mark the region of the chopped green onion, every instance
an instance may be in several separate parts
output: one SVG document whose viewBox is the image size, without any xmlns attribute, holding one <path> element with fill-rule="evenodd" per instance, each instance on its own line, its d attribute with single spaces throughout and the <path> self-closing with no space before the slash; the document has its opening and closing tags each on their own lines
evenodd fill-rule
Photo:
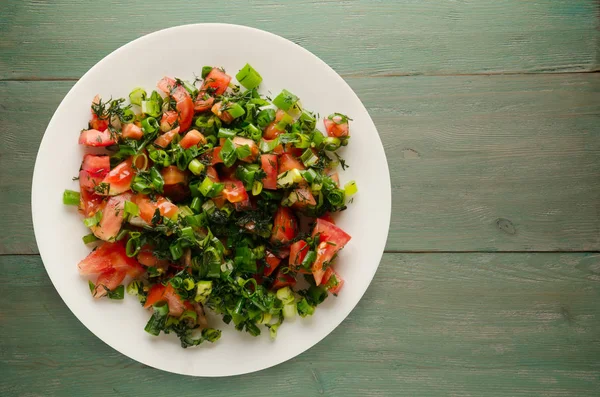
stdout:
<svg viewBox="0 0 600 397">
<path fill-rule="evenodd" d="M 353 180 L 345 184 L 344 189 L 344 190 L 346 197 L 350 197 L 358 192 L 358 190 L 356 182 Z"/>
<path fill-rule="evenodd" d="M 236 154 L 239 159 L 244 159 L 250 156 L 251 156 L 252 153 L 250 147 L 247 145 L 243 145 L 236 147 Z"/>
<path fill-rule="evenodd" d="M 311 139 L 305 134 L 298 134 L 297 136 L 298 140 L 294 145 L 296 148 L 305 149 L 310 147 L 311 145 Z"/>
<path fill-rule="evenodd" d="M 183 285 L 184 289 L 188 291 L 192 290 L 195 286 L 196 285 L 192 278 L 187 278 L 183 280 Z"/>
<path fill-rule="evenodd" d="M 213 200 L 207 200 L 202 206 L 202 210 L 207 213 L 210 214 L 216 209 L 216 206 Z"/>
<path fill-rule="evenodd" d="M 80 203 L 80 193 L 72 190 L 65 190 L 63 194 L 63 204 L 66 205 L 73 205 L 78 206 Z"/>
<path fill-rule="evenodd" d="M 150 170 L 150 175 L 151 181 L 156 191 L 161 192 L 163 191 L 164 181 L 161 174 L 160 173 L 155 167 L 151 167 Z"/>
<path fill-rule="evenodd" d="M 183 250 L 180 244 L 178 243 L 174 243 L 169 246 L 169 249 L 173 260 L 177 260 L 181 258 L 183 255 Z"/>
<path fill-rule="evenodd" d="M 82 237 L 82 239 L 84 244 L 88 244 L 98 240 L 98 238 L 92 233 L 89 234 Z"/>
<path fill-rule="evenodd" d="M 124 203 L 124 212 L 134 217 L 139 215 L 139 208 L 135 203 L 126 200 Z"/>
<path fill-rule="evenodd" d="M 307 132 L 311 132 L 315 129 L 316 125 L 316 119 L 312 113 L 305 111 L 303 111 L 299 118 L 299 122 L 301 123 L 302 129 L 303 131 Z"/>
<path fill-rule="evenodd" d="M 197 302 L 204 304 L 212 292 L 212 281 L 198 281 L 196 284 L 197 289 L 196 291 L 196 295 L 194 299 Z"/>
<path fill-rule="evenodd" d="M 130 295 L 134 296 L 138 296 L 141 289 L 142 291 L 143 289 L 143 282 L 142 282 L 138 280 L 132 280 L 128 285 L 126 289 L 126 292 Z"/>
<path fill-rule="evenodd" d="M 187 81 L 179 79 L 175 80 L 184 87 L 192 97 L 193 98 L 197 97 L 198 92 L 198 88 L 193 84 Z"/>
<path fill-rule="evenodd" d="M 137 87 L 130 92 L 129 97 L 131 103 L 135 105 L 141 106 L 142 101 L 146 99 L 147 94 L 145 90 L 143 88 Z"/>
<path fill-rule="evenodd" d="M 259 86 L 262 81 L 263 80 L 261 76 L 252 66 L 247 63 L 236 75 L 236 78 L 240 84 L 244 87 L 249 90 L 253 89 Z"/>
<path fill-rule="evenodd" d="M 316 252 L 311 250 L 310 252 L 309 250 L 302 261 L 301 266 L 306 269 L 310 269 L 312 264 L 316 259 Z"/>
<path fill-rule="evenodd" d="M 310 167 L 317 163 L 318 162 L 318 158 L 313 152 L 311 149 L 306 149 L 303 153 L 300 158 L 303 163 L 306 167 Z"/>
<path fill-rule="evenodd" d="M 278 137 L 268 142 L 263 139 L 260 141 L 259 148 L 261 152 L 265 153 L 269 153 L 273 151 L 280 143 L 279 139 Z"/>
<path fill-rule="evenodd" d="M 322 145 L 323 143 L 323 148 L 328 151 L 334 151 L 338 149 L 341 145 L 341 143 L 340 139 L 333 137 L 328 137 L 323 140 Z"/>
<path fill-rule="evenodd" d="M 250 135 L 251 139 L 258 141 L 261 139 L 262 135 L 262 131 L 251 123 L 249 123 L 245 128 L 245 129 Z"/>
<path fill-rule="evenodd" d="M 259 195 L 262 191 L 263 187 L 263 183 L 259 181 L 254 181 L 252 187 L 252 195 L 255 196 Z"/>
<path fill-rule="evenodd" d="M 274 109 L 270 108 L 268 109 L 264 109 L 259 112 L 256 118 L 258 125 L 261 129 L 263 129 L 273 121 L 275 120 L 276 116 L 276 112 Z"/>
<path fill-rule="evenodd" d="M 267 312 L 263 312 L 261 315 L 260 319 L 256 322 L 259 324 L 269 324 L 272 318 L 272 317 L 271 313 Z"/>
<path fill-rule="evenodd" d="M 188 165 L 188 169 L 195 175 L 199 175 L 204 171 L 205 167 L 199 160 L 195 159 L 193 159 Z"/>
<path fill-rule="evenodd" d="M 311 168 L 302 172 L 302 175 L 305 180 L 309 183 L 312 183 L 316 179 L 318 175 L 316 171 Z"/>
<path fill-rule="evenodd" d="M 138 169 L 143 171 L 144 170 L 147 168 L 148 164 L 148 158 L 146 154 L 144 153 L 140 153 L 134 156 L 133 155 L 132 163 L 135 167 L 135 164 L 137 164 L 137 160 L 140 159 L 144 160 L 143 161 L 143 165 L 141 167 L 137 167 Z"/>
<path fill-rule="evenodd" d="M 202 183 L 199 187 L 198 189 L 202 195 L 207 196 L 208 194 L 211 190 L 214 183 L 210 178 L 206 177 L 205 178 Z"/>
<path fill-rule="evenodd" d="M 298 302 L 297 306 L 298 312 L 301 317 L 305 317 L 314 313 L 315 309 L 315 307 L 309 304 L 306 298 L 302 298 L 302 300 Z"/>
<path fill-rule="evenodd" d="M 184 237 L 191 239 L 189 240 L 194 240 L 195 238 L 194 232 L 192 228 L 193 227 L 188 226 L 186 227 L 181 228 L 180 233 L 181 231 L 181 236 Z"/>
<path fill-rule="evenodd" d="M 194 197 L 191 202 L 190 207 L 195 213 L 199 213 L 201 210 L 202 203 L 202 199 L 199 197 Z"/>
<path fill-rule="evenodd" d="M 231 103 L 227 105 L 227 107 L 223 110 L 226 111 L 233 119 L 240 117 L 245 114 L 245 111 L 242 106 L 241 106 L 237 103 Z"/>
<path fill-rule="evenodd" d="M 143 100 L 141 103 L 141 109 L 143 113 L 149 116 L 154 117 L 158 117 L 161 113 L 161 106 L 158 101 L 152 100 Z"/>
<path fill-rule="evenodd" d="M 86 227 L 90 228 L 99 224 L 102 218 L 102 211 L 98 210 L 92 217 L 86 218 L 83 221 Z"/>
<path fill-rule="evenodd" d="M 285 287 L 278 290 L 277 289 L 276 295 L 279 300 L 281 300 L 284 305 L 287 304 L 293 303 L 295 298 L 292 291 L 289 287 Z"/>
<path fill-rule="evenodd" d="M 312 138 L 312 143 L 314 146 L 315 147 L 320 147 L 325 137 L 319 130 L 315 130 L 313 133 Z"/>
<path fill-rule="evenodd" d="M 289 304 L 285 304 L 282 311 L 284 318 L 289 321 L 294 319 L 297 313 L 297 307 L 295 303 L 291 303 Z"/>
<path fill-rule="evenodd" d="M 220 150 L 219 155 L 226 167 L 230 167 L 234 164 L 237 159 L 236 152 L 236 148 L 231 138 L 228 138 L 222 146 L 221 152 Z"/>
<path fill-rule="evenodd" d="M 157 336 L 164 327 L 166 322 L 169 310 L 167 302 L 159 302 L 153 306 L 154 313 L 150 319 L 145 327 L 145 331 L 153 335 Z"/>
<path fill-rule="evenodd" d="M 151 134 L 155 132 L 159 129 L 160 126 L 157 120 L 153 117 L 147 117 L 141 121 L 142 127 L 142 128 L 146 134 Z"/>
<path fill-rule="evenodd" d="M 283 89 L 281 93 L 274 99 L 273 99 L 272 103 L 280 109 L 287 111 L 297 102 L 299 98 L 295 95 L 285 89 Z"/>
<path fill-rule="evenodd" d="M 211 66 L 204 66 L 202 69 L 201 75 L 202 79 L 205 79 L 212 70 L 214 68 Z"/>
<path fill-rule="evenodd" d="M 109 299 L 120 300 L 124 299 L 124 285 L 120 285 L 113 290 L 108 290 L 107 292 L 107 296 Z"/>
<path fill-rule="evenodd" d="M 225 128 L 220 128 L 217 135 L 218 138 L 233 138 L 236 136 L 236 132 L 232 130 Z"/>
<path fill-rule="evenodd" d="M 294 122 L 293 118 L 289 114 L 285 113 L 281 119 L 277 124 L 277 128 L 281 130 L 283 130 L 285 129 L 287 125 L 291 124 Z"/>
<path fill-rule="evenodd" d="M 277 180 L 277 186 L 286 188 L 292 186 L 293 184 L 301 182 L 303 179 L 302 175 L 299 170 L 294 168 L 288 171 L 286 171 L 278 175 Z"/>
<path fill-rule="evenodd" d="M 345 200 L 345 194 L 344 190 L 338 189 L 334 189 L 327 192 L 326 197 L 327 199 L 331 204 L 332 205 L 336 207 L 341 206 L 344 204 Z"/>
</svg>

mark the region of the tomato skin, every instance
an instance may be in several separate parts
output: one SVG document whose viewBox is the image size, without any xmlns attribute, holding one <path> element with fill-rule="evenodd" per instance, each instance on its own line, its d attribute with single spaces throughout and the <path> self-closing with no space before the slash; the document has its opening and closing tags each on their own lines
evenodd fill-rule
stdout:
<svg viewBox="0 0 600 397">
<path fill-rule="evenodd" d="M 203 134 L 196 130 L 192 129 L 186 133 L 186 134 L 179 143 L 182 148 L 186 149 L 192 147 L 206 144 L 206 139 Z"/>
<path fill-rule="evenodd" d="M 300 267 L 310 248 L 307 243 L 307 242 L 303 240 L 299 240 L 291 245 L 290 248 L 289 266 L 292 270 L 297 271 Z"/>
<path fill-rule="evenodd" d="M 325 271 L 324 266 L 331 261 L 334 255 L 350 241 L 351 237 L 340 228 L 333 224 L 322 219 L 317 219 L 311 236 L 314 237 L 318 234 L 320 235 L 319 244 L 317 251 L 317 256 L 315 261 L 312 266 L 313 275 L 317 286 L 321 284 Z"/>
<path fill-rule="evenodd" d="M 135 175 L 135 172 L 132 166 L 132 159 L 130 158 L 119 164 L 108 173 L 101 183 L 110 185 L 109 186 L 108 192 L 104 191 L 97 192 L 99 193 L 97 194 L 113 196 L 130 190 L 130 185 L 132 180 Z"/>
<path fill-rule="evenodd" d="M 276 154 L 262 154 L 261 157 L 261 169 L 265 172 L 266 176 L 262 181 L 264 189 L 277 190 L 278 162 L 278 158 Z"/>
<path fill-rule="evenodd" d="M 281 262 L 283 260 L 279 258 L 272 253 L 270 251 L 266 250 L 265 258 L 265 262 L 266 264 L 264 268 L 263 275 L 267 277 L 270 276 L 279 265 Z"/>
<path fill-rule="evenodd" d="M 137 140 L 141 139 L 143 135 L 142 129 L 138 126 L 135 124 L 131 123 L 127 123 L 122 126 L 122 137 Z"/>
<path fill-rule="evenodd" d="M 304 149 L 297 148 L 292 145 L 294 144 L 288 143 L 287 143 L 284 148 L 284 153 L 290 154 L 291 155 L 296 158 L 298 158 L 303 154 L 304 150 Z"/>
<path fill-rule="evenodd" d="M 178 127 L 161 135 L 154 141 L 155 144 L 163 148 L 167 148 L 171 142 L 174 138 L 174 137 L 178 135 L 180 130 L 180 127 Z"/>
<path fill-rule="evenodd" d="M 133 199 L 140 211 L 140 216 L 145 222 L 150 223 L 157 208 L 161 215 L 169 218 L 173 218 L 178 214 L 179 210 L 177 206 L 161 196 L 156 196 L 156 201 L 152 201 L 147 195 L 136 195 Z"/>
<path fill-rule="evenodd" d="M 99 131 L 95 129 L 91 129 L 82 131 L 79 137 L 79 144 L 92 147 L 103 147 L 110 146 L 116 144 L 116 141 L 111 133 L 108 129 L 103 131 Z"/>
<path fill-rule="evenodd" d="M 251 154 L 245 158 L 239 159 L 244 162 L 253 163 L 257 158 L 259 153 L 259 149 L 257 144 L 253 140 L 241 137 L 235 137 L 232 141 L 236 148 L 244 146 L 248 146 L 250 148 Z"/>
<path fill-rule="evenodd" d="M 287 286 L 291 287 L 295 286 L 296 282 L 295 278 L 288 274 L 283 273 L 281 267 L 277 272 L 272 286 L 271 289 L 274 290 L 278 290 Z"/>
<path fill-rule="evenodd" d="M 279 171 L 278 169 L 279 174 L 288 171 L 292 169 L 305 170 L 304 165 L 298 160 L 289 154 L 285 153 L 286 154 L 281 155 L 279 159 Z"/>
<path fill-rule="evenodd" d="M 298 230 L 298 221 L 290 208 L 284 207 L 279 207 L 275 215 L 274 224 L 270 240 L 272 243 L 287 244 L 297 236 Z"/>
<path fill-rule="evenodd" d="M 173 129 L 173 127 L 177 121 L 178 115 L 176 111 L 168 111 L 164 112 L 161 118 L 160 125 L 160 130 L 164 132 L 167 132 Z"/>
<path fill-rule="evenodd" d="M 105 287 L 110 290 L 114 290 L 116 288 L 122 283 L 124 279 L 127 274 L 125 270 L 119 270 L 112 268 L 104 272 L 99 275 L 96 282 L 93 293 L 93 297 L 99 299 L 107 294 Z"/>
<path fill-rule="evenodd" d="M 124 205 L 125 201 L 131 201 L 132 194 L 127 192 L 122 194 L 110 197 L 102 211 L 102 217 L 99 224 L 91 228 L 92 231 L 97 238 L 105 241 L 109 241 L 115 238 L 118 234 L 121 228 L 124 218 Z"/>
<path fill-rule="evenodd" d="M 263 136 L 266 140 L 270 140 L 274 139 L 279 135 L 284 132 L 284 130 L 279 128 L 278 126 L 278 122 L 277 121 L 273 121 L 264 129 Z"/>
<path fill-rule="evenodd" d="M 339 293 L 344 284 L 344 281 L 338 273 L 331 267 L 331 266 L 326 269 L 324 274 L 322 278 L 322 284 L 326 285 L 334 274 L 338 282 L 338 284 L 334 286 L 328 287 L 327 290 L 333 294 L 336 295 Z"/>
<path fill-rule="evenodd" d="M 103 180 L 110 170 L 110 160 L 109 156 L 99 156 L 88 154 L 84 156 L 84 157 L 79 175 L 80 188 L 93 192 L 95 187 Z"/>
<path fill-rule="evenodd" d="M 206 93 L 201 91 L 198 95 L 194 102 L 194 108 L 195 112 L 204 112 L 210 110 L 214 103 L 214 99 L 213 97 L 209 97 L 205 99 L 204 98 L 204 97 Z"/>
<path fill-rule="evenodd" d="M 166 287 L 159 283 L 155 284 L 149 289 L 146 301 L 143 307 L 147 309 L 148 308 L 149 308 L 156 303 L 162 300 Z"/>
<path fill-rule="evenodd" d="M 315 206 L 317 204 L 315 199 L 310 189 L 306 186 L 300 186 L 293 191 L 297 199 L 297 200 L 293 205 L 294 208 L 303 209 L 303 208 Z"/>
<path fill-rule="evenodd" d="M 337 137 L 337 138 L 349 136 L 349 126 L 347 122 L 339 124 L 332 120 L 325 118 L 324 121 L 325 128 L 327 132 L 328 136 L 333 137 Z"/>
<path fill-rule="evenodd" d="M 205 91 L 211 93 L 216 96 L 224 93 L 227 89 L 231 80 L 231 77 L 221 70 L 217 68 L 213 68 L 206 77 L 204 81 L 202 86 L 201 91 Z"/>
</svg>

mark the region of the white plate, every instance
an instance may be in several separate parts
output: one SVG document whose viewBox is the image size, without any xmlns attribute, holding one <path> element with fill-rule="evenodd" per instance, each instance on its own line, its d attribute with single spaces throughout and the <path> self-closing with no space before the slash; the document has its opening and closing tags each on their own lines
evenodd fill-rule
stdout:
<svg viewBox="0 0 600 397">
<path fill-rule="evenodd" d="M 383 148 L 374 124 L 357 96 L 339 75 L 315 55 L 287 40 L 266 32 L 242 26 L 222 24 L 196 24 L 176 27 L 149 34 L 118 49 L 100 61 L 83 76 L 64 98 L 48 125 L 37 156 L 32 187 L 32 211 L 35 234 L 41 257 L 52 282 L 69 308 L 85 326 L 108 345 L 137 361 L 162 370 L 194 376 L 225 376 L 253 372 L 276 365 L 294 357 L 318 343 L 345 319 L 366 291 L 379 265 L 387 238 L 391 209 L 391 196 L 389 172 Z M 175 335 L 152 337 L 143 330 L 150 315 L 135 299 L 126 296 L 125 301 L 92 300 L 85 278 L 79 276 L 76 264 L 90 252 L 80 239 L 87 231 L 75 209 L 62 204 L 63 189 L 78 189 L 78 183 L 71 180 L 78 172 L 84 150 L 77 144 L 79 132 L 89 121 L 91 100 L 98 93 L 104 98 L 126 97 L 136 85 L 152 90 L 160 78 L 166 75 L 190 79 L 200 74 L 203 65 L 221 66 L 233 76 L 248 62 L 264 77 L 260 92 L 277 94 L 284 87 L 300 97 L 305 108 L 327 115 L 336 111 L 351 116 L 351 140 L 343 155 L 351 167 L 341 174 L 342 183 L 355 179 L 360 190 L 347 210 L 337 217 L 338 224 L 353 237 L 339 256 L 337 268 L 346 282 L 338 298 L 330 297 L 316 311 L 312 317 L 284 323 L 275 341 L 270 341 L 266 329 L 258 339 L 239 332 L 219 321 L 213 326 L 223 329 L 222 338 L 215 344 L 206 343 L 197 348 L 182 349 Z"/>
</svg>

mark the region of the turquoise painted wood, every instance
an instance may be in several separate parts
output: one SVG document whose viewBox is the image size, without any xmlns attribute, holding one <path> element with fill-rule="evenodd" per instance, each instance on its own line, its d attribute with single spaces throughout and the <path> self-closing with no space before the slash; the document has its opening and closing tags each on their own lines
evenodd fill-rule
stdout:
<svg viewBox="0 0 600 397">
<path fill-rule="evenodd" d="M 0 279 L 3 303 L 0 307 L 0 396 L 214 395 L 367 396 L 596 396 L 600 387 L 600 117 L 600 74 L 589 72 L 600 70 L 600 35 L 596 0 L 366 1 L 315 1 L 309 0 L 200 2 L 141 0 L 126 1 L 26 0 L 0 4 Z M 37 253 L 30 218 L 30 182 L 37 148 L 50 117 L 69 88 L 91 66 L 114 49 L 146 33 L 169 26 L 200 22 L 229 22 L 258 27 L 284 36 L 320 56 L 345 78 L 365 104 L 377 125 L 388 157 L 393 187 L 393 212 L 389 237 L 380 269 L 362 301 L 341 326 L 315 348 L 275 368 L 230 379 L 198 379 L 163 373 L 135 362 L 110 349 L 86 330 L 68 310 L 50 283 Z"/>
<path fill-rule="evenodd" d="M 38 256 L 0 256 L 0 281 L 4 297 L 15 304 L 0 306 L 3 336 L 0 340 L 0 396 L 89 396 L 124 395 L 163 396 L 170 393 L 181 395 L 248 396 L 280 395 L 299 396 L 484 396 L 526 396 L 535 395 L 592 396 L 600 387 L 600 348 L 598 331 L 600 327 L 600 254 L 474 254 L 386 254 L 373 283 L 358 306 L 338 329 L 315 347 L 291 361 L 271 369 L 230 379 L 197 379 L 165 373 L 134 362 L 103 344 L 78 322 L 61 301 L 47 277 Z M 190 354 L 202 354 L 190 349 Z"/>
</svg>

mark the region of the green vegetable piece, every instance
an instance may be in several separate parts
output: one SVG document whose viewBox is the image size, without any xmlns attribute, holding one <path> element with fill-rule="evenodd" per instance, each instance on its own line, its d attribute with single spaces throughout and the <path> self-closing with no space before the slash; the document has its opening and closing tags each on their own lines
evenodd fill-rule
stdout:
<svg viewBox="0 0 600 397">
<path fill-rule="evenodd" d="M 346 197 L 350 197 L 358 192 L 358 188 L 356 182 L 353 180 L 344 185 L 344 190 Z"/>
<path fill-rule="evenodd" d="M 86 227 L 90 228 L 99 224 L 102 218 L 102 212 L 103 211 L 99 210 L 92 217 L 86 218 L 85 218 L 83 222 Z"/>
<path fill-rule="evenodd" d="M 124 204 L 124 213 L 134 217 L 139 215 L 139 207 L 134 203 L 130 201 L 125 201 Z"/>
<path fill-rule="evenodd" d="M 212 70 L 214 68 L 211 66 L 204 66 L 202 69 L 201 75 L 202 79 L 205 79 Z"/>
<path fill-rule="evenodd" d="M 206 302 L 208 298 L 212 292 L 213 285 L 212 281 L 198 281 L 196 284 L 196 289 L 197 287 L 196 294 L 194 300 L 202 304 L 206 303 Z"/>
<path fill-rule="evenodd" d="M 244 108 L 237 103 L 229 103 L 224 110 L 225 111 L 233 118 L 235 119 L 240 117 L 244 115 L 246 113 L 245 112 Z"/>
<path fill-rule="evenodd" d="M 188 164 L 188 169 L 195 175 L 199 175 L 204 171 L 205 167 L 206 166 L 199 161 L 200 160 L 194 159 Z"/>
<path fill-rule="evenodd" d="M 66 205 L 71 205 L 78 206 L 80 203 L 80 193 L 76 191 L 70 190 L 65 190 L 63 194 L 63 204 Z"/>
<path fill-rule="evenodd" d="M 283 89 L 281 93 L 272 101 L 274 105 L 281 109 L 285 111 L 289 110 L 299 99 L 298 97 L 287 90 Z"/>
<path fill-rule="evenodd" d="M 270 108 L 268 109 L 264 109 L 259 112 L 256 118 L 257 123 L 259 128 L 263 129 L 268 125 L 275 120 L 276 116 L 276 112 L 274 109 Z"/>
<path fill-rule="evenodd" d="M 143 113 L 147 115 L 152 117 L 156 117 L 160 116 L 161 112 L 161 106 L 158 101 L 152 100 L 143 100 L 141 103 L 141 109 Z"/>
<path fill-rule="evenodd" d="M 231 138 L 228 138 L 222 146 L 221 152 L 220 150 L 219 155 L 226 167 L 230 167 L 234 164 L 237 159 L 236 148 Z"/>
<path fill-rule="evenodd" d="M 89 234 L 84 236 L 83 235 L 82 239 L 84 243 L 84 244 L 88 244 L 96 241 L 99 239 L 92 233 Z"/>
<path fill-rule="evenodd" d="M 252 66 L 247 63 L 236 75 L 236 78 L 240 84 L 244 87 L 249 90 L 253 89 L 259 86 L 262 81 L 263 80 L 261 76 Z"/>
<path fill-rule="evenodd" d="M 146 99 L 147 94 L 145 90 L 144 89 L 140 87 L 136 87 L 130 92 L 129 97 L 131 104 L 141 106 L 142 101 Z"/>
</svg>

